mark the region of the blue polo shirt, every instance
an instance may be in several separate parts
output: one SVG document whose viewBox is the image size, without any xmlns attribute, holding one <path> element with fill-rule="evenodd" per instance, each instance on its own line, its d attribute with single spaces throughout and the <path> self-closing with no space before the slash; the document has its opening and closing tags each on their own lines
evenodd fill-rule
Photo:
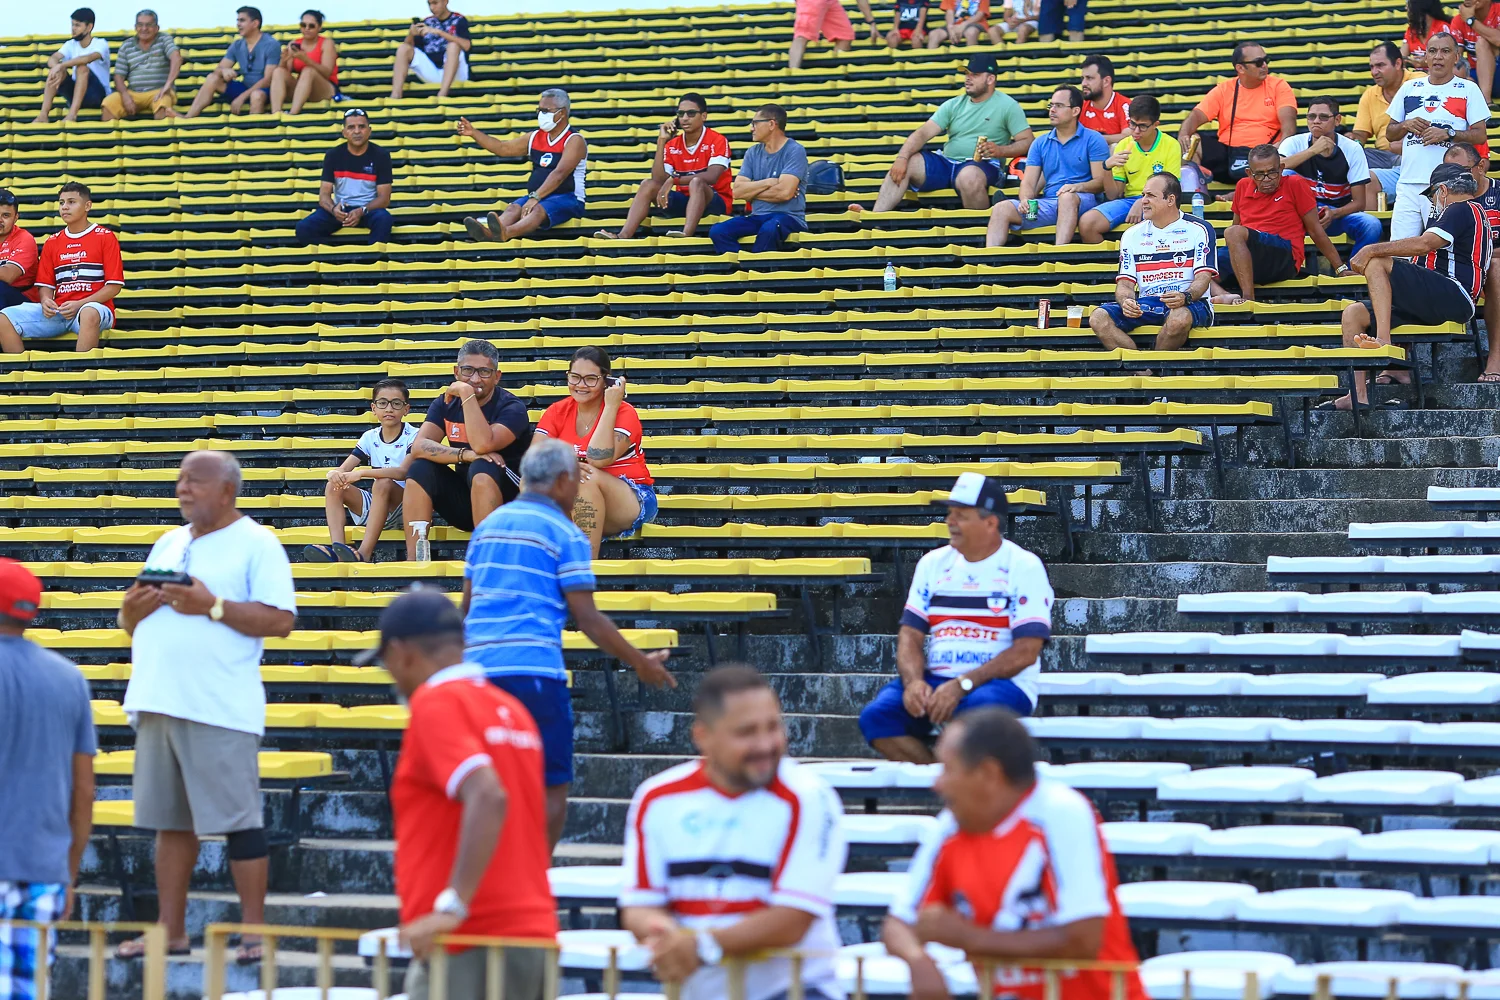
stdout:
<svg viewBox="0 0 1500 1000">
<path fill-rule="evenodd" d="M 467 549 L 464 574 L 471 587 L 470 608 L 465 622 L 466 660 L 482 667 L 488 676 L 537 676 L 566 681 L 561 636 L 568 615 L 567 592 L 595 590 L 590 542 L 553 500 L 539 493 L 527 492 L 492 513 L 476 527 Z"/>
<path fill-rule="evenodd" d="M 1104 163 L 1110 155 L 1109 147 L 1102 135 L 1080 125 L 1073 137 L 1065 142 L 1058 137 L 1055 128 L 1036 138 L 1026 155 L 1027 165 L 1040 167 L 1044 176 L 1044 198 L 1055 198 L 1060 187 L 1066 184 L 1085 183 L 1092 179 L 1092 162 Z"/>
</svg>

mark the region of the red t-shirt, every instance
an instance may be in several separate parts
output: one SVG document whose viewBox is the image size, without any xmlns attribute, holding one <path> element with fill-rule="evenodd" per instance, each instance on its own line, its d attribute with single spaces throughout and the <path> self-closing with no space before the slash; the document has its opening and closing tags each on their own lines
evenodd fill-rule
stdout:
<svg viewBox="0 0 1500 1000">
<path fill-rule="evenodd" d="M 715 192 L 723 199 L 726 213 L 732 208 L 731 150 L 727 139 L 715 130 L 705 127 L 696 146 L 689 151 L 682 133 L 669 140 L 664 150 L 664 164 L 676 188 L 685 195 L 691 175 L 704 172 L 710 165 L 718 164 L 724 167 L 714 185 Z"/>
<path fill-rule="evenodd" d="M 1251 177 L 1242 178 L 1236 186 L 1232 207 L 1240 223 L 1251 229 L 1282 237 L 1290 243 L 1295 264 L 1299 270 L 1304 262 L 1305 231 L 1302 219 L 1307 212 L 1316 211 L 1316 202 L 1310 183 L 1299 175 L 1284 175 L 1277 191 L 1271 194 L 1263 194 L 1257 190 Z"/>
<path fill-rule="evenodd" d="M 38 286 L 55 288 L 55 300 L 60 303 L 87 298 L 103 289 L 106 284 L 124 284 L 123 269 L 119 243 L 114 233 L 94 223 L 77 235 L 65 229 L 47 240 L 41 251 L 35 281 Z"/>
<path fill-rule="evenodd" d="M 1105 135 L 1117 135 L 1128 131 L 1127 118 L 1129 111 L 1129 99 L 1118 92 L 1114 92 L 1107 108 L 1101 110 L 1095 107 L 1092 101 L 1085 99 L 1080 123 L 1085 127 Z"/>
<path fill-rule="evenodd" d="M 39 299 L 39 294 L 31 290 L 36 278 L 39 256 L 36 239 L 25 229 L 17 225 L 4 240 L 0 240 L 0 265 L 10 263 L 19 266 L 23 273 L 19 278 L 10 282 L 11 286 L 19 289 L 28 290 L 28 297 L 35 301 Z"/>
<path fill-rule="evenodd" d="M 1451 23 L 1433 19 L 1425 37 L 1421 37 L 1408 26 L 1405 32 L 1404 38 L 1410 58 L 1425 58 L 1428 39 L 1438 33 L 1450 33 Z M 1469 26 L 1465 25 L 1466 31 Z M 1459 44 L 1463 44 L 1461 39 Z"/>
<path fill-rule="evenodd" d="M 1447 26 L 1449 31 L 1455 38 L 1466 53 L 1472 76 L 1476 69 L 1477 41 L 1478 35 L 1466 22 L 1465 17 L 1456 14 L 1452 19 L 1451 24 Z M 1491 28 L 1500 28 L 1500 2 L 1491 6 L 1481 23 Z M 1434 24 L 1434 29 L 1429 32 L 1429 38 L 1440 29 Z"/>
<path fill-rule="evenodd" d="M 627 402 L 622 402 L 616 417 L 615 426 L 617 435 L 627 434 L 631 443 L 627 452 L 604 470 L 614 476 L 642 484 L 653 484 L 642 449 L 643 429 L 637 411 Z M 598 425 L 598 417 L 584 435 L 577 433 L 577 401 L 570 395 L 550 405 L 537 424 L 535 431 L 573 445 L 581 459 L 586 457 L 587 445 Z"/>
<path fill-rule="evenodd" d="M 442 670 L 410 696 L 410 715 L 391 789 L 396 841 L 395 876 L 403 925 L 431 912 L 436 897 L 448 884 L 457 850 L 463 805 L 456 795 L 464 780 L 476 769 L 491 766 L 508 798 L 505 819 L 497 847 L 470 904 L 468 918 L 454 933 L 550 940 L 559 931 L 547 874 L 550 858 L 546 827 L 542 742 L 536 725 L 521 702 L 489 683 L 476 666 L 462 664 Z"/>
</svg>

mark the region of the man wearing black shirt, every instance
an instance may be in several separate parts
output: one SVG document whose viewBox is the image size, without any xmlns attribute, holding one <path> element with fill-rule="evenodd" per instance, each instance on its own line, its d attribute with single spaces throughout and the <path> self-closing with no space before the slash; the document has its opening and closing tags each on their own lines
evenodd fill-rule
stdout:
<svg viewBox="0 0 1500 1000">
<path fill-rule="evenodd" d="M 1495 185 L 1485 171 L 1487 162 L 1472 144 L 1455 142 L 1445 155 L 1444 162 L 1457 164 L 1466 168 L 1476 180 L 1478 190 L 1474 200 L 1485 210 L 1490 225 L 1492 238 L 1496 243 L 1500 243 L 1500 185 Z M 1491 267 L 1486 276 L 1483 293 L 1485 326 L 1489 343 L 1488 357 L 1483 371 L 1478 378 L 1479 383 L 1500 383 L 1500 268 Z"/>
<path fill-rule="evenodd" d="M 519 464 L 529 444 L 531 432 L 526 406 L 518 397 L 499 387 L 499 354 L 488 341 L 472 339 L 460 348 L 454 370 L 456 380 L 433 402 L 410 450 L 413 459 L 408 473 L 403 507 L 408 560 L 415 557 L 416 537 L 411 525 L 420 521 L 430 525 L 434 511 L 455 527 L 469 532 L 490 513 L 519 494 Z"/>
<path fill-rule="evenodd" d="M 390 155 L 384 149 L 370 142 L 371 126 L 364 110 L 350 109 L 344 113 L 343 132 L 345 143 L 334 148 L 325 155 L 319 195 L 319 207 L 297 224 L 296 230 L 300 246 L 323 242 L 341 229 L 362 226 L 369 230 L 371 244 L 389 241 L 394 220 L 387 208 L 391 199 L 393 180 Z"/>
<path fill-rule="evenodd" d="M 899 49 L 903 44 L 910 43 L 913 49 L 923 48 L 926 43 L 926 20 L 929 0 L 896 0 L 894 28 L 886 35 L 887 45 L 893 49 Z"/>
</svg>

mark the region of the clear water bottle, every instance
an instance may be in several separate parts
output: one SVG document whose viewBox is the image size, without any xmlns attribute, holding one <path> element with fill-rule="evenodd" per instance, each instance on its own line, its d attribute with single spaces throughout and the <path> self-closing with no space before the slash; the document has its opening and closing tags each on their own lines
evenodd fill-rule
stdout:
<svg viewBox="0 0 1500 1000">
<path fill-rule="evenodd" d="M 884 273 L 884 291 L 891 294 L 897 290 L 898 282 L 897 273 L 893 263 L 888 261 Z"/>
<path fill-rule="evenodd" d="M 1191 211 L 1193 215 L 1201 219 L 1205 217 L 1205 199 L 1202 191 L 1194 191 L 1192 197 L 1191 206 Z"/>
<path fill-rule="evenodd" d="M 429 563 L 431 559 L 431 550 L 428 536 L 429 522 L 421 521 L 412 521 L 411 527 L 415 540 L 415 562 L 420 563 Z"/>
</svg>

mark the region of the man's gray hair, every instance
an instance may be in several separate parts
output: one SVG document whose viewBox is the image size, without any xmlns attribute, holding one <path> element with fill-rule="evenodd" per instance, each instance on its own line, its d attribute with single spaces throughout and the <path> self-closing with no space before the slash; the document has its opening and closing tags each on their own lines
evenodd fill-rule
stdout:
<svg viewBox="0 0 1500 1000">
<path fill-rule="evenodd" d="M 549 88 L 541 92 L 538 99 L 551 97 L 555 101 L 564 109 L 570 109 L 570 99 L 568 93 L 564 90 L 560 88 Z"/>
<path fill-rule="evenodd" d="M 1474 196 L 1478 194 L 1478 184 L 1476 179 L 1467 172 L 1441 182 L 1438 186 L 1446 189 L 1457 195 Z"/>
<path fill-rule="evenodd" d="M 499 352 L 490 341 L 479 339 L 474 339 L 463 344 L 459 349 L 455 363 L 461 363 L 466 356 L 483 356 L 498 368 L 500 357 Z"/>
<path fill-rule="evenodd" d="M 149 17 L 153 23 L 159 24 L 159 18 L 156 12 L 150 9 L 143 9 L 137 12 L 136 17 L 137 21 L 141 16 Z"/>
<path fill-rule="evenodd" d="M 572 445 L 550 437 L 537 437 L 525 454 L 521 463 L 522 490 L 530 492 L 542 491 L 550 488 L 560 476 L 577 472 L 578 464 L 577 452 Z"/>
<path fill-rule="evenodd" d="M 214 456 L 223 480 L 232 484 L 237 496 L 243 479 L 241 466 L 237 459 L 231 452 L 214 449 L 202 448 L 189 453 L 184 459 L 184 463 L 194 455 L 199 454 Z"/>
</svg>

